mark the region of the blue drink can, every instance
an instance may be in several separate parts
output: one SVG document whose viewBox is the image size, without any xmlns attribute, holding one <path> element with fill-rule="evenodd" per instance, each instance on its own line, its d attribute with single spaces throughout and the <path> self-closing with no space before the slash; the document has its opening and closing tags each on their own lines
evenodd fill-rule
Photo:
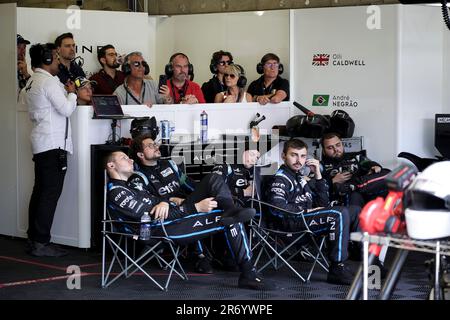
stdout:
<svg viewBox="0 0 450 320">
<path fill-rule="evenodd" d="M 160 120 L 161 128 L 161 143 L 164 144 L 168 144 L 170 141 L 170 124 L 168 120 L 162 120 L 161 122 Z"/>
</svg>

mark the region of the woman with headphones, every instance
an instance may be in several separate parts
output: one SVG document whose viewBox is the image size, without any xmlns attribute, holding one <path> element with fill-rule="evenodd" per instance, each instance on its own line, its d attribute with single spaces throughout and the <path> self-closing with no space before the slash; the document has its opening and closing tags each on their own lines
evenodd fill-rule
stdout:
<svg viewBox="0 0 450 320">
<path fill-rule="evenodd" d="M 233 103 L 248 102 L 252 102 L 252 96 L 244 90 L 247 81 L 243 67 L 239 65 L 235 64 L 231 64 L 226 67 L 224 75 L 224 83 L 228 89 L 223 92 L 217 93 L 215 97 L 214 103 Z"/>
<path fill-rule="evenodd" d="M 261 59 L 256 68 L 258 74 L 262 75 L 260 78 L 252 82 L 248 88 L 248 92 L 253 95 L 253 101 L 260 103 L 262 105 L 269 103 L 278 103 L 282 101 L 289 101 L 289 81 L 280 77 L 284 69 L 283 64 L 280 63 L 280 59 L 276 54 L 270 53 L 266 53 Z"/>
</svg>

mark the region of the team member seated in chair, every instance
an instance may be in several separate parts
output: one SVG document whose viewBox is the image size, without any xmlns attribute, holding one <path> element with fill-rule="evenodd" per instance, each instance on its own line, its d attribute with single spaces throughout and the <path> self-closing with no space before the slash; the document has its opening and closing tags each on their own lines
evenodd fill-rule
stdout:
<svg viewBox="0 0 450 320">
<path fill-rule="evenodd" d="M 223 206 L 229 207 L 234 206 L 230 192 L 221 178 L 215 175 L 206 175 L 199 184 L 188 177 L 178 166 L 173 160 L 161 160 L 161 153 L 158 146 L 150 136 L 145 134 L 139 136 L 134 139 L 131 147 L 131 156 L 135 161 L 135 169 L 143 173 L 148 180 L 147 187 L 151 193 L 159 195 L 165 202 L 172 202 L 178 205 L 186 204 L 192 208 L 196 203 L 203 203 L 207 205 L 209 210 L 214 209 L 215 202 L 212 197 L 231 200 L 220 200 L 227 202 Z M 210 260 L 205 254 L 202 244 L 199 241 L 195 250 L 195 254 L 198 258 L 196 262 L 195 271 L 202 273 L 213 273 Z"/>
<path fill-rule="evenodd" d="M 186 200 L 177 205 L 173 202 L 148 191 L 146 185 L 147 179 L 140 173 L 134 174 L 133 162 L 124 152 L 116 151 L 107 156 L 105 168 L 109 177 L 107 198 L 109 211 L 114 215 L 139 222 L 145 211 L 150 214 L 153 220 L 158 220 L 165 225 L 168 236 L 183 242 L 190 241 L 194 242 L 220 231 L 224 231 L 231 249 L 238 264 L 241 272 L 238 283 L 239 287 L 258 290 L 263 289 L 270 289 L 269 284 L 257 275 L 251 261 L 252 256 L 245 231 L 242 224 L 252 218 L 255 213 L 253 209 L 237 209 L 233 204 L 228 190 L 220 179 L 213 180 L 210 184 L 211 191 L 216 191 L 215 200 L 208 198 L 198 202 Z M 160 228 L 155 225 L 152 229 L 152 235 L 162 235 Z M 224 211 L 210 211 L 216 207 Z"/>
<path fill-rule="evenodd" d="M 252 197 L 253 189 L 253 168 L 260 156 L 259 150 L 253 149 L 246 149 L 242 155 L 242 163 L 232 164 L 225 163 L 221 164 L 218 164 L 213 168 L 212 173 L 217 174 L 222 177 L 229 188 L 233 196 L 238 199 L 240 203 L 244 206 L 249 204 L 248 200 Z"/>
<path fill-rule="evenodd" d="M 282 155 L 284 163 L 267 184 L 266 200 L 271 204 L 293 213 L 288 214 L 272 209 L 271 210 L 274 226 L 280 230 L 287 231 L 300 231 L 306 229 L 300 215 L 302 213 L 310 230 L 314 233 L 328 234 L 328 239 L 329 258 L 331 262 L 327 279 L 330 283 L 351 285 L 354 276 L 345 264 L 348 256 L 349 235 L 351 231 L 356 231 L 358 226 L 358 215 L 361 208 L 355 207 L 329 207 L 328 188 L 326 181 L 321 175 L 319 161 L 315 159 L 307 159 L 307 145 L 302 141 L 295 138 L 284 143 Z M 305 165 L 310 167 L 314 173 L 314 177 L 308 181 L 301 175 L 301 170 Z"/>
<path fill-rule="evenodd" d="M 362 207 L 369 201 L 379 196 L 384 197 L 387 195 L 387 188 L 384 182 L 384 177 L 389 173 L 389 169 L 383 169 L 381 165 L 373 161 L 361 154 L 351 154 L 345 153 L 344 146 L 340 137 L 337 133 L 328 133 L 323 136 L 321 141 L 323 152 L 322 158 L 323 174 L 329 185 L 330 189 L 330 200 L 336 201 L 340 204 L 356 205 Z"/>
<path fill-rule="evenodd" d="M 252 102 L 252 98 L 250 94 L 245 91 L 244 89 L 246 85 L 247 81 L 244 70 L 242 66 L 235 64 L 233 64 L 226 67 L 224 75 L 224 79 L 227 89 L 228 90 L 218 93 L 215 97 L 214 103 L 241 103 Z"/>
</svg>

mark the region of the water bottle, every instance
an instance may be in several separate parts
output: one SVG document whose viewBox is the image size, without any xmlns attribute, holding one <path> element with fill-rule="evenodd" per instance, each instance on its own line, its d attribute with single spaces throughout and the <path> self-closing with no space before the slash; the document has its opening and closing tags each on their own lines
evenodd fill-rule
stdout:
<svg viewBox="0 0 450 320">
<path fill-rule="evenodd" d="M 203 110 L 200 116 L 200 139 L 202 144 L 203 144 L 207 143 L 208 137 L 208 117 L 207 113 Z"/>
<path fill-rule="evenodd" d="M 151 228 L 150 221 L 151 223 L 151 218 L 148 213 L 149 212 L 144 212 L 144 213 L 141 218 L 140 233 L 140 240 L 149 240 L 151 235 Z"/>
</svg>

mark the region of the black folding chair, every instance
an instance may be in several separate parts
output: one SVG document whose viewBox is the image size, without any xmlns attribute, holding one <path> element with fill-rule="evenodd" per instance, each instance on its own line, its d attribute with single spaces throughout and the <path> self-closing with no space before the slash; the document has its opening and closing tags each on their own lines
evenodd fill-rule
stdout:
<svg viewBox="0 0 450 320">
<path fill-rule="evenodd" d="M 126 221 L 118 217 L 111 216 L 110 212 L 107 207 L 107 184 L 107 178 L 105 172 L 104 203 L 103 223 L 102 274 L 102 287 L 106 288 L 121 277 L 130 278 L 138 269 L 161 290 L 167 291 L 173 274 L 177 275 L 184 280 L 187 280 L 187 276 L 178 258 L 179 257 L 180 247 L 172 240 L 168 236 L 163 224 L 156 222 L 152 222 L 152 228 L 161 228 L 164 236 L 151 236 L 149 241 L 140 241 L 138 232 L 141 222 L 131 221 Z M 156 261 L 160 267 L 168 272 L 164 281 L 158 281 L 145 269 L 152 260 Z M 144 247 L 139 254 L 135 254 L 138 242 Z M 110 261 L 107 261 L 107 255 L 112 254 Z M 168 253 L 168 257 L 163 256 L 163 252 Z M 110 246 L 107 248 L 106 243 Z"/>
</svg>

